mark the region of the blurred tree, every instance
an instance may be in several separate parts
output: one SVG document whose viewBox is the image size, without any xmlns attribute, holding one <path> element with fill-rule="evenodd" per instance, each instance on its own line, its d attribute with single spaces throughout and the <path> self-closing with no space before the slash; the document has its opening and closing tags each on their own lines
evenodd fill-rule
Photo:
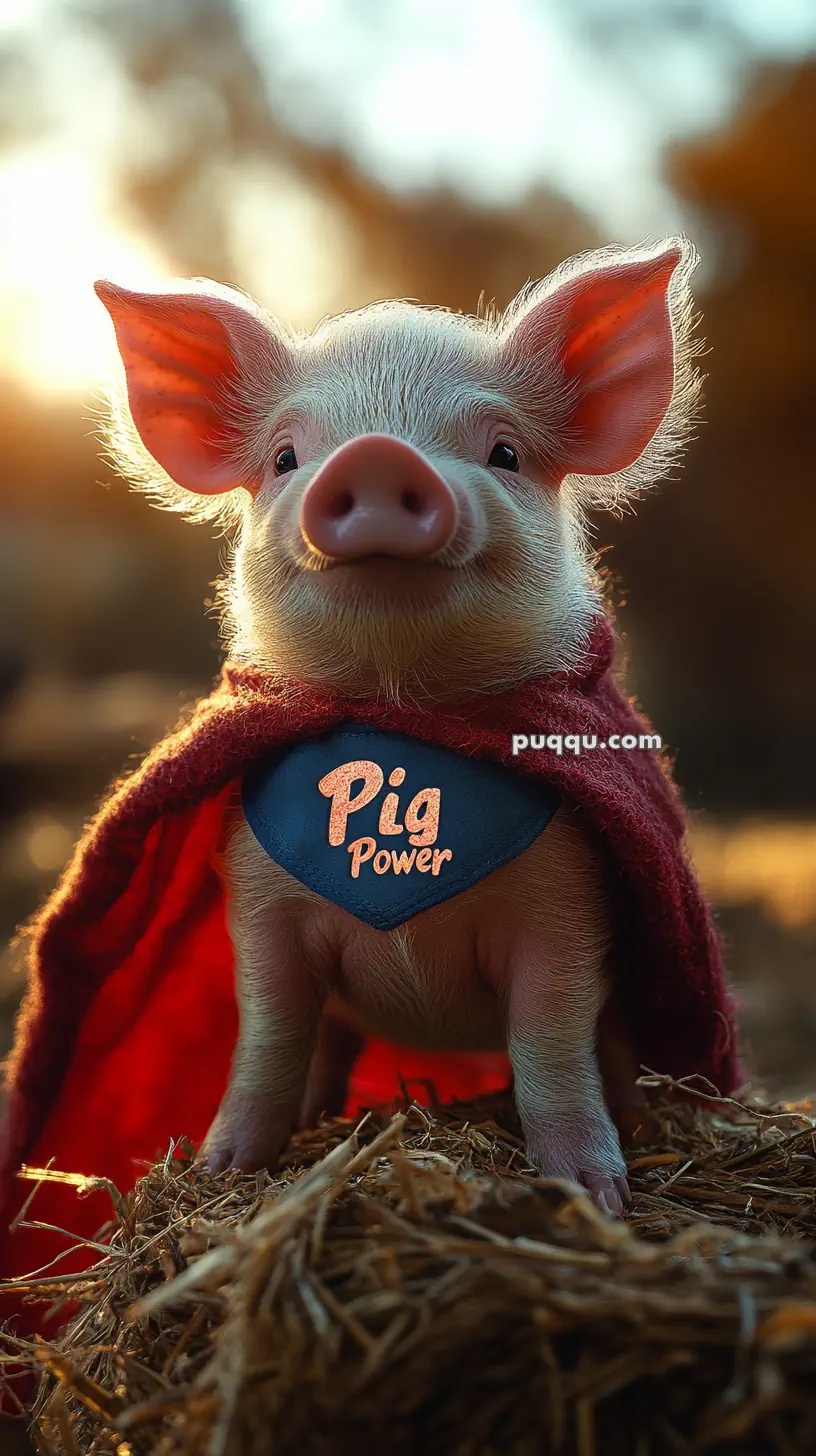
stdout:
<svg viewBox="0 0 816 1456">
<path fill-rule="evenodd" d="M 231 192 L 217 183 L 225 170 L 248 163 L 265 165 L 271 196 L 283 170 L 330 203 L 349 228 L 356 255 L 356 284 L 360 303 L 384 292 L 472 311 L 483 289 L 505 303 L 528 277 L 541 275 L 568 253 L 594 244 L 593 226 L 570 203 L 542 189 L 534 192 L 523 207 L 513 212 L 480 208 L 450 190 L 401 195 L 383 189 L 363 174 L 346 153 L 296 134 L 281 121 L 279 99 L 258 63 L 235 0 L 133 0 L 128 6 L 84 6 L 81 19 L 104 35 L 147 110 L 150 134 L 163 140 L 141 163 L 135 156 L 120 178 L 123 208 L 156 234 L 174 259 L 179 273 L 240 280 L 240 261 L 229 249 Z"/>
<path fill-rule="evenodd" d="M 637 583 L 630 624 L 638 673 L 678 746 L 681 775 L 707 805 L 738 810 L 749 800 L 755 808 L 811 812 L 816 801 L 816 766 L 812 751 L 816 721 L 816 604 L 812 558 L 816 536 L 816 495 L 813 490 L 813 462 L 816 455 L 816 354 L 812 343 L 816 313 L 816 200 L 810 178 L 816 121 L 816 64 L 793 71 L 774 68 L 756 80 L 728 131 L 672 150 L 666 162 L 672 184 L 719 226 L 721 262 L 717 279 L 704 300 L 703 330 L 708 343 L 705 419 L 684 477 L 616 529 L 616 562 L 626 583 Z"/>
</svg>

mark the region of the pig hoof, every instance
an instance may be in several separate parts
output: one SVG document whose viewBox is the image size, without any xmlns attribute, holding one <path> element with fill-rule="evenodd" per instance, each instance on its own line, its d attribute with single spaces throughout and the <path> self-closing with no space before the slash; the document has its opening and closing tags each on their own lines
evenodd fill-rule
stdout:
<svg viewBox="0 0 816 1456">
<path fill-rule="evenodd" d="M 581 1179 L 584 1185 L 601 1211 L 613 1216 L 619 1216 L 623 1213 L 625 1205 L 631 1203 L 631 1194 L 626 1176 L 606 1177 L 599 1174 L 587 1174 Z"/>
<path fill-rule="evenodd" d="M 626 1176 L 626 1166 L 615 1129 L 606 1114 L 578 1115 L 566 1125 L 551 1124 L 535 1128 L 528 1140 L 528 1157 L 544 1177 L 567 1179 L 586 1188 L 599 1208 L 610 1215 L 619 1216 L 631 1198 Z"/>
<path fill-rule="evenodd" d="M 231 1151 L 228 1146 L 210 1150 L 204 1145 L 200 1151 L 194 1166 L 210 1173 L 216 1174 L 226 1171 L 231 1165 Z"/>
<path fill-rule="evenodd" d="M 211 1145 L 205 1142 L 196 1163 L 211 1173 L 219 1173 L 229 1170 L 251 1173 L 265 1168 L 275 1172 L 280 1156 L 288 1140 L 287 1136 L 282 1136 L 273 1143 L 266 1139 L 262 1148 L 243 1137 L 216 1142 Z"/>
<path fill-rule="evenodd" d="M 197 1164 L 216 1174 L 231 1169 L 249 1173 L 265 1168 L 274 1171 L 290 1135 L 292 1119 L 281 1115 L 279 1109 L 271 1108 L 260 1099 L 239 1097 L 229 1098 L 219 1111 L 203 1143 L 197 1160 Z"/>
</svg>

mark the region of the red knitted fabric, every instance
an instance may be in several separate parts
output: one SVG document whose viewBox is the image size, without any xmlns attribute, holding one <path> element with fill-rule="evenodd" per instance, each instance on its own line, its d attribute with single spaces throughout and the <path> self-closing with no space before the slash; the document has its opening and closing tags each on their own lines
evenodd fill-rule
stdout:
<svg viewBox="0 0 816 1456">
<path fill-rule="evenodd" d="M 667 773 L 654 754 L 642 750 L 568 753 L 528 750 L 512 759 L 511 733 L 639 734 L 649 729 L 612 679 L 613 630 L 602 617 L 579 669 L 461 704 L 425 708 L 342 701 L 248 669 L 225 667 L 219 688 L 198 706 L 190 723 L 158 745 L 135 773 L 114 791 L 86 831 L 67 873 L 31 928 L 30 980 L 9 1069 L 9 1098 L 0 1156 L 1 1231 L 31 1187 L 14 1179 L 20 1162 L 110 1177 L 121 1190 L 132 1186 L 144 1162 L 166 1152 L 172 1137 L 203 1138 L 225 1087 L 237 1028 L 231 955 L 221 886 L 212 865 L 228 804 L 243 770 L 268 748 L 327 730 L 346 717 L 378 724 L 470 755 L 514 763 L 521 772 L 544 775 L 579 805 L 587 825 L 609 857 L 617 890 L 622 1004 L 641 1063 L 677 1077 L 699 1072 L 725 1094 L 741 1081 L 733 1013 L 712 918 L 683 850 L 683 814 Z M 388 1099 L 398 1091 L 397 1077 L 430 1077 L 442 1097 L 468 1096 L 506 1083 L 509 1068 L 504 1056 L 422 1055 L 374 1044 L 365 1049 L 355 1070 L 350 1107 Z M 109 1202 L 99 1193 L 78 1201 L 73 1190 L 49 1183 L 38 1194 L 30 1216 L 90 1236 L 109 1214 Z M 5 1275 L 42 1265 L 66 1244 L 61 1238 L 17 1230 L 0 1245 L 0 1272 Z"/>
</svg>

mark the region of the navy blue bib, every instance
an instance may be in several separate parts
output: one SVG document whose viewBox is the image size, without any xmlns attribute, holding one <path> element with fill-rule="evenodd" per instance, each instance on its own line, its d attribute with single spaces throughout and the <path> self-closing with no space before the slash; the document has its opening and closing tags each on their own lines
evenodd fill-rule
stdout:
<svg viewBox="0 0 816 1456">
<path fill-rule="evenodd" d="M 254 765 L 243 781 L 243 810 L 253 834 L 270 856 L 301 883 L 375 928 L 389 930 L 466 889 L 528 847 L 553 818 L 561 797 L 551 786 L 492 761 L 469 759 L 453 750 L 366 725 L 347 723 L 327 734 L 277 750 Z"/>
</svg>

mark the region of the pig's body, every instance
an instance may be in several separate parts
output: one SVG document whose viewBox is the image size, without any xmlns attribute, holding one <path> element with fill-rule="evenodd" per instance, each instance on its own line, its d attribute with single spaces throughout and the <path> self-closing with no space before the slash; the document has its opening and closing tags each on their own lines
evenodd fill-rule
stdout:
<svg viewBox="0 0 816 1456">
<path fill-rule="evenodd" d="M 307 1124 L 323 1112 L 341 1111 L 352 1061 L 366 1033 L 397 1043 L 438 1050 L 509 1050 L 514 1073 L 516 1099 L 531 1154 L 541 1171 L 588 1183 L 610 1208 L 619 1209 L 626 1173 L 616 1133 L 605 1105 L 595 1051 L 596 1024 L 607 992 L 604 968 L 612 947 L 612 923 L 601 866 L 568 804 L 530 847 L 467 890 L 415 916 L 396 931 L 377 930 L 307 889 L 268 856 L 241 815 L 233 826 L 225 864 L 242 1020 L 230 1089 L 205 1146 L 214 1167 L 274 1164 L 301 1108 Z"/>
<path fill-rule="evenodd" d="M 616 502 L 648 482 L 672 459 L 687 430 L 697 387 L 688 344 L 688 276 L 696 257 L 683 239 L 662 248 L 589 254 L 520 296 L 502 319 L 470 319 L 404 304 L 378 305 L 322 323 L 312 336 L 294 336 L 235 295 L 195 292 L 154 297 L 99 287 L 116 325 L 129 390 L 112 439 L 133 479 L 195 515 L 241 520 L 234 567 L 224 592 L 232 655 L 264 671 L 349 697 L 442 703 L 496 691 L 576 666 L 602 605 L 584 528 L 587 505 Z M 254 1168 L 277 1157 L 304 1101 L 308 1117 L 340 1102 L 360 1029 L 400 1042 L 444 1049 L 508 1047 L 529 1154 L 542 1172 L 582 1179 L 605 1207 L 619 1208 L 626 1170 L 603 1094 L 595 1041 L 613 935 L 601 866 L 567 801 L 537 841 L 475 885 L 390 932 L 375 930 L 297 883 L 271 860 L 239 818 L 224 858 L 242 1023 L 230 1084 L 203 1150 L 213 1165 Z"/>
</svg>

